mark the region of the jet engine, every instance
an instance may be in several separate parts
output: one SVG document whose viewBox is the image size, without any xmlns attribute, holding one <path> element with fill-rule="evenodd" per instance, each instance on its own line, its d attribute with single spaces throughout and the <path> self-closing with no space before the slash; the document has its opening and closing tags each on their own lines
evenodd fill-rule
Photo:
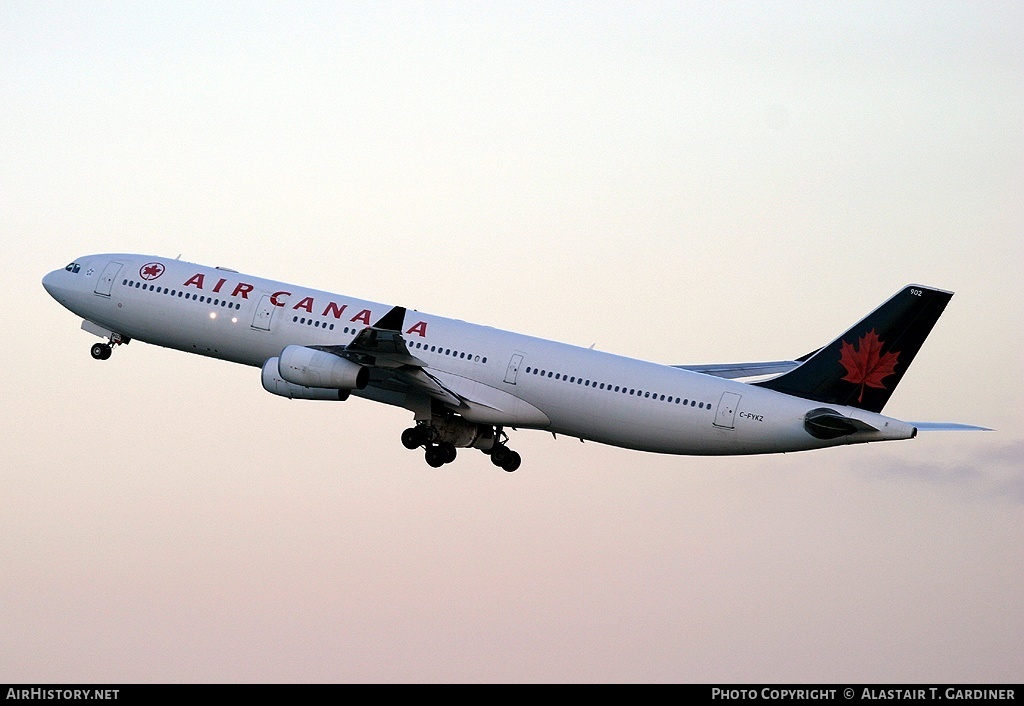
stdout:
<svg viewBox="0 0 1024 706">
<path fill-rule="evenodd" d="M 264 389 L 273 394 L 293 399 L 344 401 L 349 397 L 350 391 L 346 389 L 334 389 L 302 386 L 291 383 L 282 379 L 279 374 L 279 357 L 274 357 L 267 360 L 263 365 L 261 378 Z"/>
<path fill-rule="evenodd" d="M 322 388 L 350 390 L 366 388 L 369 378 L 369 369 L 334 354 L 299 345 L 289 345 L 280 354 L 278 371 L 282 379 L 293 384 L 311 388 Z"/>
</svg>

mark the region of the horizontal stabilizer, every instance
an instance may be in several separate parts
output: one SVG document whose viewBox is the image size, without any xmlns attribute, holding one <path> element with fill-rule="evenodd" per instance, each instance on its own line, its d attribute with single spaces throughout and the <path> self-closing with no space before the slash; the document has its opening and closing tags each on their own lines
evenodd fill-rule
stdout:
<svg viewBox="0 0 1024 706">
<path fill-rule="evenodd" d="M 815 350 L 792 361 L 782 361 L 730 363 L 695 365 L 672 365 L 672 367 L 722 378 L 733 379 L 782 374 L 791 371 L 819 351 Z"/>
<path fill-rule="evenodd" d="M 914 426 L 920 431 L 994 431 L 993 429 L 979 426 L 958 423 L 940 422 L 907 422 Z"/>
<path fill-rule="evenodd" d="M 774 361 L 770 362 L 723 364 L 691 365 L 673 365 L 672 367 L 722 378 L 731 379 L 785 373 L 800 365 L 800 361 Z"/>
</svg>

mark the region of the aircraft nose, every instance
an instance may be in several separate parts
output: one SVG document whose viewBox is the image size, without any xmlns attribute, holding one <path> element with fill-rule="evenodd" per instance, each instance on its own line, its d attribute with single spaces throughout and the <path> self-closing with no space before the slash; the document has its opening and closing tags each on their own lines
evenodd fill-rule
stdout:
<svg viewBox="0 0 1024 706">
<path fill-rule="evenodd" d="M 49 273 L 42 278 L 42 284 L 44 288 L 51 296 L 51 297 L 58 298 L 61 288 L 59 284 L 60 276 L 65 271 L 61 270 L 56 270 Z"/>
<path fill-rule="evenodd" d="M 55 272 L 50 272 L 42 278 L 42 284 L 44 288 L 52 297 L 54 290 Z"/>
</svg>

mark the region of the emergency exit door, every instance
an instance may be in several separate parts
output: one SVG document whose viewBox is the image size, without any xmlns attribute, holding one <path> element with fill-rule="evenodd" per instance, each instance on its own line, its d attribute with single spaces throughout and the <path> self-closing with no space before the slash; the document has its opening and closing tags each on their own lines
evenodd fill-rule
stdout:
<svg viewBox="0 0 1024 706">
<path fill-rule="evenodd" d="M 733 429 L 735 416 L 741 396 L 738 394 L 730 392 L 724 392 L 719 404 L 714 423 L 716 427 Z"/>
</svg>

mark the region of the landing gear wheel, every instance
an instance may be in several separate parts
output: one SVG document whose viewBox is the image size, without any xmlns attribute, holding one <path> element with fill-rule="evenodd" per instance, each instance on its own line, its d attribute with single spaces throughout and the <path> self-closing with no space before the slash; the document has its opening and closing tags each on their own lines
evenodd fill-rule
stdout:
<svg viewBox="0 0 1024 706">
<path fill-rule="evenodd" d="M 521 456 L 516 452 L 503 445 L 497 445 L 493 447 L 490 455 L 492 463 L 501 468 L 507 472 L 513 472 L 519 468 L 521 464 Z"/>
<path fill-rule="evenodd" d="M 401 436 L 402 444 L 408 449 L 412 450 L 427 444 L 429 440 L 429 428 L 421 425 L 409 428 L 403 431 Z"/>
<path fill-rule="evenodd" d="M 434 468 L 439 468 L 448 462 L 448 453 L 440 446 L 436 445 L 426 446 L 425 455 L 425 459 L 428 465 Z"/>
<path fill-rule="evenodd" d="M 501 465 L 502 469 L 510 473 L 515 471 L 521 466 L 521 457 L 517 452 L 510 450 L 508 457 Z"/>
<path fill-rule="evenodd" d="M 492 463 L 496 466 L 501 467 L 512 451 L 503 445 L 495 445 L 491 451 L 490 456 Z"/>
<path fill-rule="evenodd" d="M 110 345 L 102 343 L 96 343 L 91 348 L 91 356 L 97 360 L 106 360 L 110 358 L 112 353 L 112 349 Z"/>
<path fill-rule="evenodd" d="M 457 454 L 457 450 L 455 446 L 448 442 L 443 442 L 438 445 L 439 449 L 444 453 L 445 463 L 452 463 L 456 458 Z"/>
<path fill-rule="evenodd" d="M 419 432 L 416 427 L 404 429 L 401 435 L 401 442 L 408 450 L 413 450 L 422 445 Z"/>
</svg>

